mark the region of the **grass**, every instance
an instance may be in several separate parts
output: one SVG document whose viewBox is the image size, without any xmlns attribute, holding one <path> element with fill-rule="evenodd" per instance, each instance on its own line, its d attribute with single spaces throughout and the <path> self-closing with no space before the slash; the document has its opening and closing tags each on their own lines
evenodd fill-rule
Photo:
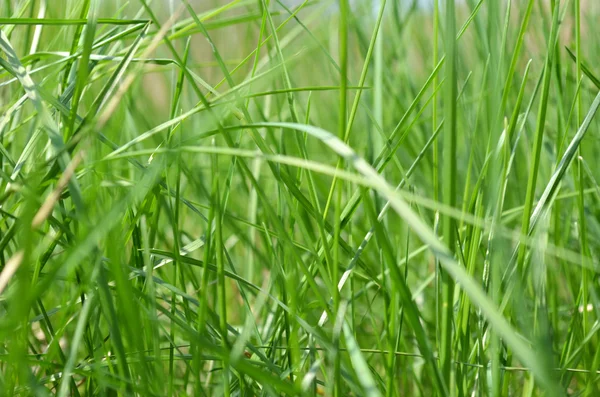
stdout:
<svg viewBox="0 0 600 397">
<path fill-rule="evenodd" d="M 366 396 L 594 396 L 600 394 L 600 300 L 598 254 L 600 247 L 600 190 L 597 157 L 600 97 L 598 61 L 599 5 L 585 0 L 417 2 L 233 0 L 195 1 L 3 0 L 0 15 L 0 395 L 117 396 L 289 395 Z"/>
</svg>

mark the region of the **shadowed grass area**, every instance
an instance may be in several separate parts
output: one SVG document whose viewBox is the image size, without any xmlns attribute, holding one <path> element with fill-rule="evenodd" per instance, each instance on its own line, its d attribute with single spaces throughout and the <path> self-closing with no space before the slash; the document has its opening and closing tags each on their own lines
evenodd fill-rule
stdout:
<svg viewBox="0 0 600 397">
<path fill-rule="evenodd" d="M 423 1 L 143 0 L 1 0 L 0 17 L 0 395 L 14 396 L 284 396 L 594 396 L 600 394 L 600 289 L 598 285 L 600 237 L 599 139 L 600 72 L 598 68 L 600 3 L 582 0 Z"/>
</svg>

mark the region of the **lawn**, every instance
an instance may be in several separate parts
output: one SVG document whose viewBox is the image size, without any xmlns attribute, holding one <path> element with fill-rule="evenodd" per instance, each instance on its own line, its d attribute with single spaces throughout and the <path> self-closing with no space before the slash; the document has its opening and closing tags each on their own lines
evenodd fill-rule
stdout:
<svg viewBox="0 0 600 397">
<path fill-rule="evenodd" d="M 289 396 L 600 396 L 600 114 L 600 2 L 593 0 L 0 0 L 0 396 Z"/>
</svg>

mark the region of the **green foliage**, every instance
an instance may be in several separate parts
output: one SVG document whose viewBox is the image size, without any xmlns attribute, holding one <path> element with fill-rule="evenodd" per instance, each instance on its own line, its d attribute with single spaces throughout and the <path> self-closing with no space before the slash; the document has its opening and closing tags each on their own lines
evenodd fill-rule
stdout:
<svg viewBox="0 0 600 397">
<path fill-rule="evenodd" d="M 73 396 L 277 396 L 281 395 L 376 396 L 592 396 L 600 394 L 600 289 L 597 282 L 600 247 L 599 124 L 598 3 L 578 0 L 522 1 L 354 1 L 211 0 L 207 1 L 2 0 L 0 14 L 0 395 Z"/>
</svg>

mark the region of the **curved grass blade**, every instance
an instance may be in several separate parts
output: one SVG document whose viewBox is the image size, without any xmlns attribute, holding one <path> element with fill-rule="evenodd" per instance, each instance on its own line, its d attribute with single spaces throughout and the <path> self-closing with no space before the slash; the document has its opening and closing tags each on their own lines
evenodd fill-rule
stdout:
<svg viewBox="0 0 600 397">
<path fill-rule="evenodd" d="M 537 223 L 547 212 L 552 205 L 560 188 L 560 185 L 565 174 L 569 167 L 572 163 L 577 154 L 577 150 L 586 134 L 588 129 L 600 106 L 600 91 L 595 98 L 579 129 L 571 141 L 546 187 L 531 216 L 529 232 L 531 234 Z"/>
<path fill-rule="evenodd" d="M 288 123 L 280 123 L 274 122 L 258 124 L 267 127 L 279 127 L 304 132 L 320 140 L 341 156 L 361 174 L 372 181 L 377 191 L 389 200 L 393 209 L 403 218 L 424 243 L 426 243 L 439 260 L 441 265 L 449 274 L 465 291 L 475 306 L 479 307 L 483 314 L 490 324 L 503 339 L 513 350 L 514 354 L 530 369 L 539 382 L 551 396 L 564 395 L 551 370 L 539 358 L 531 347 L 521 338 L 478 284 L 454 258 L 446 246 L 440 242 L 435 234 L 418 216 L 395 190 L 379 175 L 375 169 L 359 156 L 348 146 L 328 131 L 313 126 Z M 428 342 L 416 333 L 422 353 L 432 368 L 432 375 L 439 371 Z M 420 329 L 420 323 L 414 323 L 418 318 L 418 310 L 415 306 L 411 324 L 414 329 Z M 407 307 L 406 311 L 409 318 L 411 309 Z"/>
<path fill-rule="evenodd" d="M 4 32 L 0 29 L 0 50 L 6 54 L 7 60 L 0 58 L 0 65 L 13 74 L 18 78 L 29 99 L 33 104 L 43 124 L 43 128 L 47 135 L 55 152 L 59 155 L 58 161 L 62 170 L 66 170 L 71 161 L 69 154 L 65 150 L 65 145 L 58 126 L 50 115 L 43 102 L 38 90 L 37 86 L 30 76 L 28 72 L 23 66 Z M 83 213 L 84 205 L 80 187 L 75 178 L 70 178 L 68 184 L 73 202 L 79 213 Z M 12 179 L 17 176 L 13 172 Z"/>
</svg>

